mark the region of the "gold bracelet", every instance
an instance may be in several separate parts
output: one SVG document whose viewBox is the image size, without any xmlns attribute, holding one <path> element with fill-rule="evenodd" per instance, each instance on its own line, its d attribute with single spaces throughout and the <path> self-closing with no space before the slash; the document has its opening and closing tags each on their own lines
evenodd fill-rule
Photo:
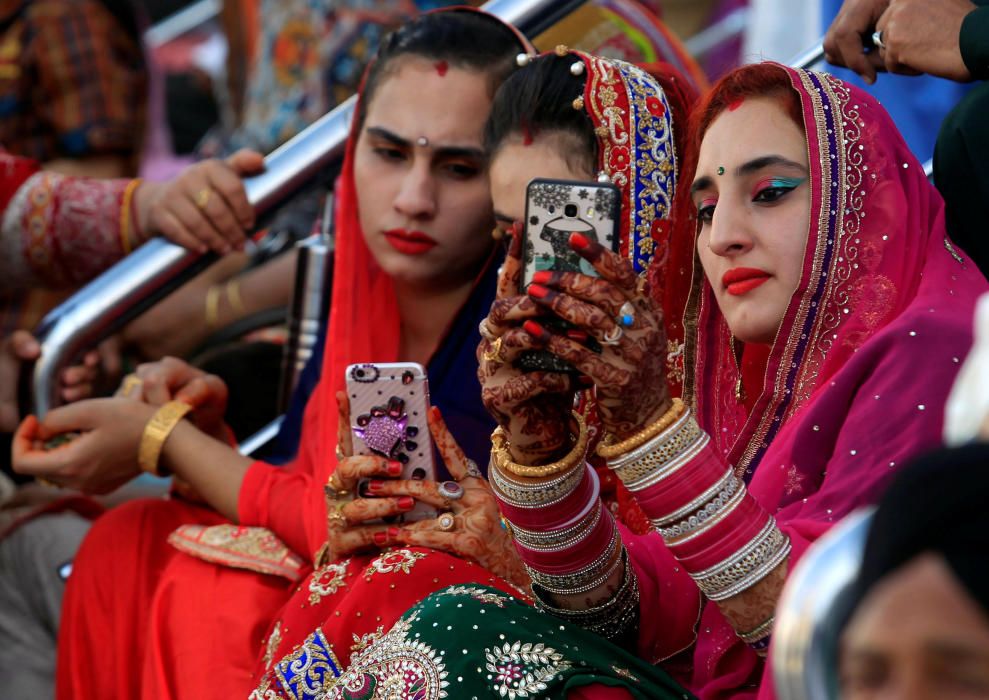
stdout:
<svg viewBox="0 0 989 700">
<path fill-rule="evenodd" d="M 129 182 L 125 188 L 123 193 L 120 214 L 119 232 L 122 250 L 125 255 L 131 254 L 133 248 L 130 237 L 131 209 L 132 198 L 137 187 L 141 185 L 142 179 L 138 178 Z"/>
<path fill-rule="evenodd" d="M 222 290 L 218 286 L 214 285 L 207 290 L 205 301 L 205 322 L 209 330 L 215 330 L 218 324 L 219 301 Z"/>
<path fill-rule="evenodd" d="M 550 464 L 538 466 L 527 466 L 518 464 L 512 461 L 509 449 L 509 442 L 501 427 L 496 428 L 492 436 L 492 453 L 496 466 L 514 475 L 529 478 L 540 478 L 560 473 L 571 468 L 585 458 L 589 439 L 589 435 L 584 417 L 575 411 L 573 415 L 578 424 L 578 436 L 573 446 L 566 456 L 557 461 Z"/>
<path fill-rule="evenodd" d="M 242 297 L 240 291 L 240 282 L 236 278 L 227 282 L 224 286 L 225 295 L 229 304 L 235 315 L 239 317 L 244 315 L 245 309 Z"/>
<path fill-rule="evenodd" d="M 147 423 L 144 429 L 139 446 L 138 455 L 138 463 L 141 470 L 156 476 L 163 476 L 157 465 L 165 442 L 178 423 L 192 408 L 188 403 L 173 400 L 161 406 Z"/>
<path fill-rule="evenodd" d="M 606 459 L 611 459 L 637 448 L 661 433 L 674 423 L 683 413 L 686 406 L 680 398 L 674 398 L 670 409 L 656 422 L 623 441 L 616 444 L 608 444 L 608 440 L 613 436 L 608 436 L 597 448 L 597 454 Z"/>
</svg>

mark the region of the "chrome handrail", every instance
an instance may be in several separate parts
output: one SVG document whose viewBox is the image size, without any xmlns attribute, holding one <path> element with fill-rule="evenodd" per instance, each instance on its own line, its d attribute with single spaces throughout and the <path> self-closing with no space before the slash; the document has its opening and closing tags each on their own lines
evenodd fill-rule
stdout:
<svg viewBox="0 0 989 700">
<path fill-rule="evenodd" d="M 143 36 L 144 41 L 151 49 L 159 47 L 185 34 L 198 28 L 218 16 L 222 9 L 222 0 L 198 0 L 158 22 L 146 30 Z"/>
<path fill-rule="evenodd" d="M 789 576 L 777 606 L 773 633 L 772 668 L 776 694 L 780 700 L 836 700 L 838 693 L 837 675 L 838 645 L 842 625 L 850 610 L 850 591 L 861 562 L 869 525 L 874 509 L 868 508 L 850 514 L 810 547 Z"/>
<path fill-rule="evenodd" d="M 823 46 L 823 42 L 819 42 L 792 59 L 788 64 L 794 68 L 809 70 L 819 63 L 824 60 L 825 55 Z"/>
<path fill-rule="evenodd" d="M 153 239 L 95 279 L 45 316 L 35 333 L 41 345 L 41 357 L 31 366 L 26 366 L 22 375 L 22 396 L 36 414 L 41 415 L 59 404 L 57 375 L 85 350 L 120 328 L 146 308 L 178 287 L 211 261 L 210 256 L 199 256 L 162 239 Z M 351 98 L 270 154 L 265 158 L 266 172 L 244 180 L 248 199 L 260 215 L 288 197 L 323 168 L 341 159 L 356 99 Z M 536 36 L 582 5 L 585 0 L 490 0 L 482 9 L 512 24 L 527 35 Z"/>
</svg>

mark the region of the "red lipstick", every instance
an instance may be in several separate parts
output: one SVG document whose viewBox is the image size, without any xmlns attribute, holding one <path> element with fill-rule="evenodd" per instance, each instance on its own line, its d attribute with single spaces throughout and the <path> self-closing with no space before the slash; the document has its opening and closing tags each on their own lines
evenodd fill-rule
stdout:
<svg viewBox="0 0 989 700">
<path fill-rule="evenodd" d="M 437 242 L 425 233 L 418 231 L 408 231 L 404 229 L 393 229 L 383 232 L 385 239 L 394 249 L 403 254 L 408 255 L 421 255 L 426 253 L 436 246 Z"/>
<path fill-rule="evenodd" d="M 753 290 L 761 285 L 768 280 L 772 275 L 760 269 L 739 267 L 727 271 L 722 278 L 722 282 L 728 293 L 734 296 L 741 296 Z"/>
</svg>

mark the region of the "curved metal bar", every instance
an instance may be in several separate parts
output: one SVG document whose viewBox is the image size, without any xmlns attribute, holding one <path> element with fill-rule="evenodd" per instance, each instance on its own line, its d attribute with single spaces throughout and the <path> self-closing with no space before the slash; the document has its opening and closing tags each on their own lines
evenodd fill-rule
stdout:
<svg viewBox="0 0 989 700">
<path fill-rule="evenodd" d="M 823 43 L 821 42 L 806 50 L 794 58 L 788 63 L 791 67 L 808 70 L 812 68 L 819 63 L 824 60 L 824 52 Z"/>
<path fill-rule="evenodd" d="M 861 562 L 866 537 L 873 510 L 869 508 L 852 513 L 812 546 L 803 556 L 786 583 L 777 608 L 773 637 L 773 674 L 777 696 L 782 700 L 836 700 L 838 693 L 837 677 L 838 645 L 842 625 L 849 611 L 850 602 L 848 594 Z"/>
<path fill-rule="evenodd" d="M 41 357 L 33 366 L 26 366 L 21 376 L 21 406 L 29 406 L 40 416 L 59 403 L 57 375 L 86 349 L 124 325 L 149 306 L 175 289 L 212 261 L 211 256 L 198 256 L 164 240 L 154 239 L 98 277 L 47 315 L 35 331 L 42 348 Z M 244 180 L 248 198 L 260 215 L 292 194 L 319 171 L 342 157 L 356 98 L 351 98 L 266 157 L 266 173 Z M 540 33 L 583 4 L 584 0 L 491 0 L 482 8 L 530 35 Z"/>
</svg>

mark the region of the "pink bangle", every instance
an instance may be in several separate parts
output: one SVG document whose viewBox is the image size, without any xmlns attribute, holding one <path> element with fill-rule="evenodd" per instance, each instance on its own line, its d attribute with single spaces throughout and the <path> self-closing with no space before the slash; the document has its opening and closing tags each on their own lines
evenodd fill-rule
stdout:
<svg viewBox="0 0 989 700">
<path fill-rule="evenodd" d="M 767 521 L 772 519 L 770 515 L 763 510 L 749 497 L 750 501 L 755 505 L 756 511 L 733 530 L 720 527 L 716 528 L 710 538 L 706 538 L 707 546 L 701 549 L 696 549 L 689 555 L 679 552 L 674 554 L 687 571 L 691 573 L 702 571 L 731 555 L 749 541 L 761 530 L 765 527 Z"/>
<path fill-rule="evenodd" d="M 705 450 L 682 469 L 670 481 L 664 480 L 648 488 L 633 494 L 644 512 L 652 520 L 664 519 L 674 512 L 693 500 L 723 478 L 725 467 L 718 459 L 712 459 L 711 450 Z"/>
<path fill-rule="evenodd" d="M 498 481 L 506 478 L 499 473 L 491 481 L 494 493 L 499 502 L 499 508 L 506 519 L 512 523 L 526 529 L 543 531 L 557 529 L 576 520 L 598 496 L 600 487 L 596 472 L 585 464 L 583 468 L 584 472 L 578 485 L 570 492 L 557 501 L 546 505 L 524 508 L 513 505 L 504 498 L 498 487 Z M 493 463 L 490 471 L 498 469 Z"/>
</svg>

